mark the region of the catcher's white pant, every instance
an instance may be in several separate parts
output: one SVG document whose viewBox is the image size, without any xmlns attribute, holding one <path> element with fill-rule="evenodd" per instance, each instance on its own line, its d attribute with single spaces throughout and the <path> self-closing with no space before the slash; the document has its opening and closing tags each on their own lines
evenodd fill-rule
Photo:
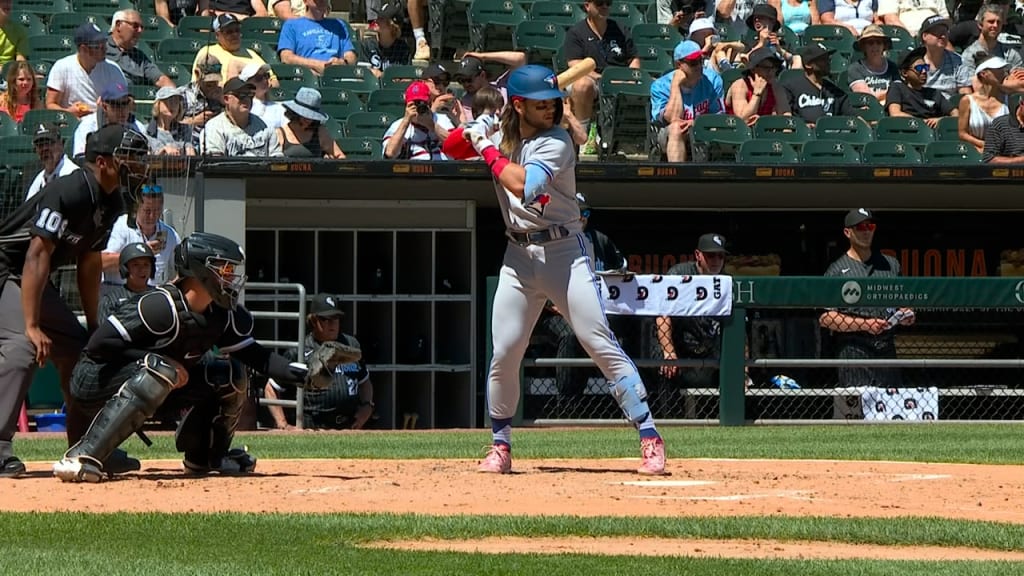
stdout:
<svg viewBox="0 0 1024 576">
<path fill-rule="evenodd" d="M 521 246 L 510 241 L 506 250 L 493 305 L 492 324 L 493 353 L 488 379 L 489 416 L 496 419 L 513 418 L 520 396 L 520 366 L 535 324 L 547 300 L 551 300 L 571 326 L 583 348 L 594 361 L 610 383 L 625 377 L 640 380 L 636 367 L 621 348 L 607 323 L 601 299 L 599 281 L 594 273 L 592 247 L 581 233 L 544 243 Z"/>
</svg>

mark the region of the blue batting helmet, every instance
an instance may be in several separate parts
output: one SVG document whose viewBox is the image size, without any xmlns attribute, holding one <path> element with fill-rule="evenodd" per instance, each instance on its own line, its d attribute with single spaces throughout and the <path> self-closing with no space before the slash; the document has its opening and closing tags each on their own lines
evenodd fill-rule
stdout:
<svg viewBox="0 0 1024 576">
<path fill-rule="evenodd" d="M 561 99 L 565 95 L 558 89 L 556 77 L 552 70 L 546 67 L 537 65 L 527 65 L 517 68 L 511 72 L 507 81 L 506 87 L 509 97 L 514 98 L 518 97 L 533 100 Z"/>
</svg>

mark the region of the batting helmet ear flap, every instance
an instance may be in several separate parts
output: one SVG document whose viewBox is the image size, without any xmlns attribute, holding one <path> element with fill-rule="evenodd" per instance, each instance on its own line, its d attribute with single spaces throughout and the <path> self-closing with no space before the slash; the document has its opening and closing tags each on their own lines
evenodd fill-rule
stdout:
<svg viewBox="0 0 1024 576">
<path fill-rule="evenodd" d="M 557 126 L 561 125 L 563 117 L 564 111 L 564 102 L 560 97 L 556 101 L 556 109 L 554 117 L 554 125 Z"/>
</svg>

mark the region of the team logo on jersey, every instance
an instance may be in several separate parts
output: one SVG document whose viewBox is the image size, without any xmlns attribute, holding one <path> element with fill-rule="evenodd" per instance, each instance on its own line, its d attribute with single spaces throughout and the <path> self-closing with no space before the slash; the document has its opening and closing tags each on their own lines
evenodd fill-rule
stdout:
<svg viewBox="0 0 1024 576">
<path fill-rule="evenodd" d="M 546 193 L 542 193 L 534 198 L 532 202 L 525 207 L 526 210 L 540 217 L 543 217 L 545 208 L 551 201 L 551 196 Z"/>
</svg>

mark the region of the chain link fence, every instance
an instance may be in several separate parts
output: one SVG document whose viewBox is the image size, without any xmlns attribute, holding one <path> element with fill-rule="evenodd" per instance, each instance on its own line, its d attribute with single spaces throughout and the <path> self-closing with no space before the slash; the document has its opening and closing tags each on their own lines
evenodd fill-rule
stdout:
<svg viewBox="0 0 1024 576">
<path fill-rule="evenodd" d="M 1024 418 L 1024 370 L 1018 362 L 1024 355 L 1024 309 L 920 308 L 901 325 L 893 315 L 899 309 L 873 308 L 837 311 L 747 308 L 747 386 L 745 404 L 747 419 L 776 420 L 874 420 L 878 419 L 1013 420 Z M 636 361 L 649 391 L 651 407 L 657 419 L 715 420 L 719 418 L 718 360 L 721 350 L 721 323 L 711 318 L 649 318 L 634 316 L 609 316 L 610 324 L 624 350 Z M 608 393 L 606 381 L 588 360 L 565 319 L 550 311 L 545 311 L 533 334 L 524 367 L 524 419 L 589 420 L 621 418 L 621 411 Z M 832 329 L 822 328 L 823 314 Z"/>
</svg>

